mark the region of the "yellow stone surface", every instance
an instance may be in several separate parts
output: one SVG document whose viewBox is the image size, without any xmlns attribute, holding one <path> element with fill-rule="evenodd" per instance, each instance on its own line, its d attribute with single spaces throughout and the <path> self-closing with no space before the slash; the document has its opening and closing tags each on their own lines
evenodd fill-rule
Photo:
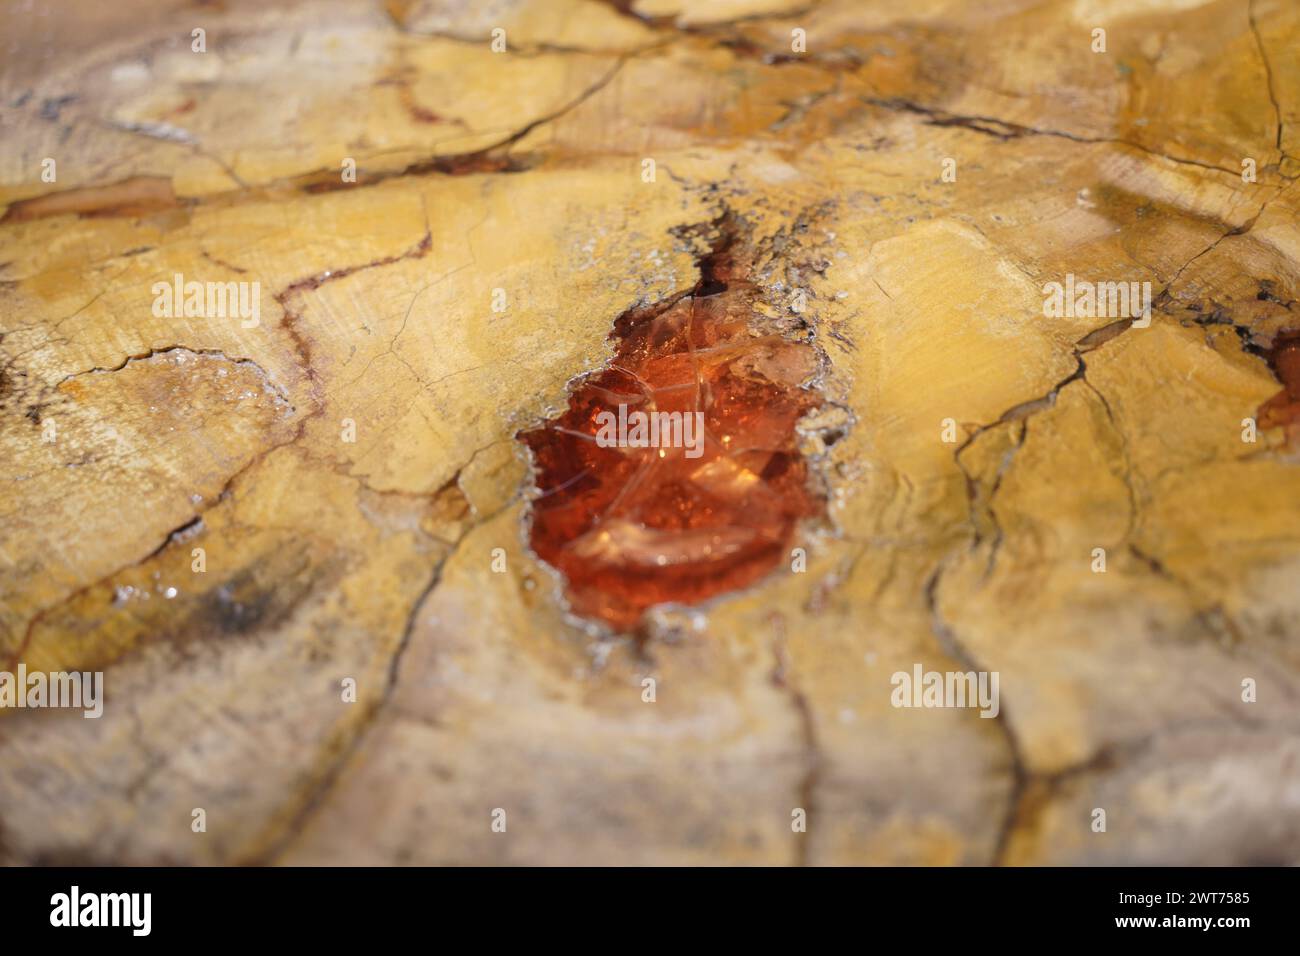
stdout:
<svg viewBox="0 0 1300 956">
<path fill-rule="evenodd" d="M 1300 452 L 1275 428 L 1243 442 L 1243 421 L 1280 388 L 1263 355 L 1279 331 L 1300 328 L 1300 7 L 1285 0 L 790 2 L 771 0 L 498 3 L 124 0 L 46 18 L 6 3 L 0 116 L 0 670 L 104 670 L 106 713 L 0 709 L 0 862 L 812 864 L 1298 863 L 1300 851 Z M 846 429 L 832 445 L 809 433 L 828 520 L 800 532 L 809 564 L 697 609 L 663 608 L 638 636 L 598 634 L 566 615 L 556 576 L 526 548 L 530 463 L 514 435 L 563 407 L 570 381 L 607 361 L 614 317 L 694 286 L 707 225 L 729 210 L 775 250 L 768 289 L 806 291 L 805 321 L 825 355 L 825 417 Z M 999 672 L 1000 713 L 893 707 L 891 674 L 923 669 Z M 1152 323 L 1043 315 L 1044 283 L 1077 279 L 1151 283 Z M 155 282 L 257 282 L 258 319 L 157 315 Z"/>
</svg>

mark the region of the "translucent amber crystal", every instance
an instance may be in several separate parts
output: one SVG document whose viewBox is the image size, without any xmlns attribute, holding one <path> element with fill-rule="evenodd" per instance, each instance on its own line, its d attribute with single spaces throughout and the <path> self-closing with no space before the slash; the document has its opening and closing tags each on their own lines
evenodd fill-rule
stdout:
<svg viewBox="0 0 1300 956">
<path fill-rule="evenodd" d="M 538 492 L 532 508 L 531 545 L 539 556 L 563 573 L 572 610 L 623 631 L 634 627 L 648 607 L 664 603 L 694 604 L 754 582 L 787 557 L 797 522 L 824 509 L 822 498 L 810 488 L 807 464 L 797 448 L 796 421 L 822 402 L 809 383 L 817 369 L 816 348 L 777 330 L 776 323 L 754 312 L 758 291 L 748 278 L 749 265 L 729 247 L 709 256 L 695 290 L 655 307 L 626 313 L 614 323 L 614 359 L 574 387 L 566 412 L 520 437 L 533 451 Z M 682 447 L 602 447 L 597 441 L 599 414 L 617 411 L 619 405 L 648 412 L 703 412 L 704 445 L 693 458 Z"/>
</svg>

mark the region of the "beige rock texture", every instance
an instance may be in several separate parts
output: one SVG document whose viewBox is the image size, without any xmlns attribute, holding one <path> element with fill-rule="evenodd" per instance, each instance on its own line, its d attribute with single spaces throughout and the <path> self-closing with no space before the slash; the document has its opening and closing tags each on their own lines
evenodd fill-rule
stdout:
<svg viewBox="0 0 1300 956">
<path fill-rule="evenodd" d="M 1290 0 L 914 0 L 658 0 L 123 1 L 43 4 L 6 0 L 0 17 L 0 670 L 104 672 L 104 717 L 63 709 L 0 709 L 0 864 L 1300 864 L 1300 433 L 1248 423 L 1282 387 L 1268 357 L 1300 316 L 1300 7 Z M 606 634 L 567 614 L 560 581 L 525 545 L 533 479 L 518 434 L 563 408 L 571 381 L 608 361 L 615 317 L 694 287 L 711 222 L 735 215 L 770 252 L 763 277 L 774 299 L 804 293 L 797 319 L 823 352 L 826 428 L 808 422 L 806 446 L 828 501 L 827 518 L 799 532 L 808 563 L 700 607 L 657 609 L 636 634 Z M 999 673 L 1000 712 L 894 707 L 891 676 L 914 669 Z M 1150 283 L 1150 324 L 1113 314 L 1046 316 L 1044 285 L 1077 281 Z M 253 287 L 258 319 L 159 310 L 155 286 L 175 277 Z"/>
</svg>

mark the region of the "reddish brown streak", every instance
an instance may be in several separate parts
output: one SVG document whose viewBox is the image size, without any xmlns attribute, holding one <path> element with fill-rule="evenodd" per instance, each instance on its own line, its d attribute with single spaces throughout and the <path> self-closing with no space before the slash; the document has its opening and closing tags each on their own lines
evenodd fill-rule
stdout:
<svg viewBox="0 0 1300 956">
<path fill-rule="evenodd" d="M 1260 428 L 1280 427 L 1285 429 L 1288 442 L 1294 446 L 1300 444 L 1300 330 L 1287 330 L 1278 334 L 1271 349 L 1266 354 L 1269 364 L 1282 386 L 1282 390 L 1262 405 L 1257 412 L 1257 418 Z"/>
</svg>

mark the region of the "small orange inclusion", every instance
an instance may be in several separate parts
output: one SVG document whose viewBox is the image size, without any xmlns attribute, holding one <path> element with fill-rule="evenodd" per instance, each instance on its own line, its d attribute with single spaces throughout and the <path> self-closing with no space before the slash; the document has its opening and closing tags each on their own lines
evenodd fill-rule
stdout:
<svg viewBox="0 0 1300 956">
<path fill-rule="evenodd" d="M 824 511 L 824 500 L 809 488 L 807 464 L 797 449 L 796 421 L 822 403 L 816 391 L 804 387 L 818 368 L 814 347 L 782 337 L 752 308 L 758 297 L 732 235 L 704 261 L 700 283 L 690 293 L 667 304 L 624 314 L 614 324 L 615 355 L 606 368 L 587 377 L 573 390 L 566 413 L 519 437 L 532 449 L 539 492 L 533 503 L 531 543 L 536 554 L 563 573 L 572 610 L 621 630 L 633 629 L 647 608 L 662 603 L 694 604 L 753 583 L 783 561 L 799 520 Z M 601 447 L 595 440 L 600 412 L 616 410 L 621 402 L 630 411 L 704 413 L 705 434 L 702 455 L 691 459 L 682 448 Z"/>
</svg>

